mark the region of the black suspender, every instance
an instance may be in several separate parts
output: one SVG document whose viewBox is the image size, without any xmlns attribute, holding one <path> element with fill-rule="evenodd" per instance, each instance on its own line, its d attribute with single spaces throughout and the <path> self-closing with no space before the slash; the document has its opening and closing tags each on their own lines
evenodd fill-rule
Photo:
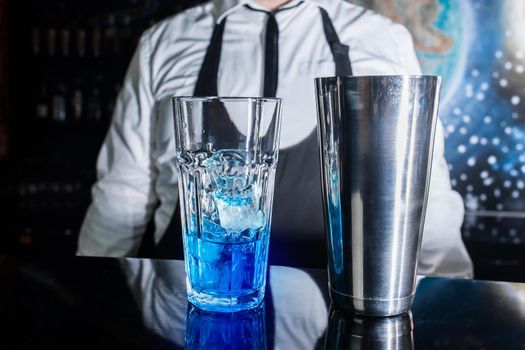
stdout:
<svg viewBox="0 0 525 350">
<path fill-rule="evenodd" d="M 226 17 L 220 23 L 216 24 L 202 65 L 199 74 L 194 91 L 194 96 L 218 96 L 217 86 L 218 70 L 220 60 L 224 30 L 226 22 Z M 324 33 L 335 63 L 335 74 L 339 76 L 344 76 L 353 75 L 349 54 L 349 46 L 341 43 L 331 20 L 327 12 L 323 8 L 319 8 L 322 20 Z M 265 50 L 265 55 L 270 57 L 265 57 L 265 67 L 271 71 L 264 74 L 269 76 L 265 77 L 264 90 L 265 97 L 270 97 L 275 96 L 275 92 L 277 88 L 277 77 L 278 64 L 271 64 L 278 52 L 277 42 L 278 34 L 273 27 L 272 37 Z M 275 19 L 270 17 L 267 25 L 276 27 Z M 246 6 L 248 8 L 254 10 L 252 7 Z"/>
</svg>

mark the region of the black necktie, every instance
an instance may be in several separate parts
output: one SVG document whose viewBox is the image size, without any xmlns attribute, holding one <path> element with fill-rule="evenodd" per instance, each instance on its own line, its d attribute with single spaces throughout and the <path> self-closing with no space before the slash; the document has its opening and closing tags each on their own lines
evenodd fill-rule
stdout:
<svg viewBox="0 0 525 350">
<path fill-rule="evenodd" d="M 288 10 L 296 7 L 302 4 L 302 2 L 300 2 L 294 6 L 271 12 L 254 8 L 249 5 L 245 5 L 245 7 L 251 10 L 267 14 L 268 18 L 266 26 L 265 47 L 264 78 L 263 97 L 275 97 L 277 89 L 279 67 L 278 63 L 279 57 L 279 28 L 275 16 L 276 13 L 284 10 Z"/>
<path fill-rule="evenodd" d="M 279 32 L 279 28 L 273 12 L 267 12 L 268 18 L 266 28 L 265 51 L 264 80 L 264 84 L 263 97 L 275 97 L 278 83 L 278 72 L 279 64 L 278 66 Z"/>
</svg>

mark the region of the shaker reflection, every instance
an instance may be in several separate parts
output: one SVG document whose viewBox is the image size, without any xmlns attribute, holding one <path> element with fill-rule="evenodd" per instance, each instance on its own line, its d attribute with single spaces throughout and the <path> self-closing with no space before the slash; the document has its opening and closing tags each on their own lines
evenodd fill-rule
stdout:
<svg viewBox="0 0 525 350">
<path fill-rule="evenodd" d="M 325 350 L 367 349 L 410 350 L 414 349 L 412 316 L 410 312 L 398 316 L 388 317 L 372 317 L 360 316 L 343 311 L 339 309 L 332 304 L 330 308 L 329 322 L 325 340 Z"/>
<path fill-rule="evenodd" d="M 185 348 L 193 350 L 200 349 L 207 349 L 211 350 L 220 349 L 246 349 L 252 350 L 267 349 L 266 342 L 265 315 L 265 308 L 264 302 L 254 309 L 231 313 L 209 312 L 200 309 L 188 303 L 186 330 L 185 337 Z"/>
</svg>

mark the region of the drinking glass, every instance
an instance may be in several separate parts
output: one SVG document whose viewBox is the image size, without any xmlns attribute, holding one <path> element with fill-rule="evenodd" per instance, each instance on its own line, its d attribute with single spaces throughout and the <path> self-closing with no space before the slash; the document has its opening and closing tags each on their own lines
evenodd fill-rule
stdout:
<svg viewBox="0 0 525 350">
<path fill-rule="evenodd" d="M 277 164 L 281 114 L 281 100 L 276 98 L 233 97 L 173 97 L 175 124 L 176 161 L 179 173 L 179 190 L 188 300 L 197 307 L 210 311 L 239 311 L 256 307 L 264 298 L 275 173 Z"/>
</svg>

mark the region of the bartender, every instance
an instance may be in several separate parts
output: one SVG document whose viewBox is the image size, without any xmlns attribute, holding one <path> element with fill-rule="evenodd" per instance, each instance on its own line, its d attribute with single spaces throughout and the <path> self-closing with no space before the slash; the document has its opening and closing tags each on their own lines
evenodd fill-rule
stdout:
<svg viewBox="0 0 525 350">
<path fill-rule="evenodd" d="M 209 2 L 192 8 L 158 23 L 143 33 L 130 65 L 117 101 L 111 125 L 97 161 L 98 179 L 92 190 L 93 200 L 86 215 L 78 240 L 78 254 L 97 256 L 136 256 L 149 221 L 154 218 L 154 241 L 161 246 L 172 237 L 181 235 L 176 219 L 179 213 L 171 96 L 250 96 L 279 97 L 283 99 L 281 142 L 275 189 L 270 249 L 270 263 L 302 265 L 322 260 L 325 250 L 319 156 L 316 132 L 314 77 L 337 75 L 382 75 L 421 74 L 410 34 L 403 26 L 364 8 L 339 0 L 226 0 Z M 444 138 L 442 126 L 438 122 L 419 273 L 426 274 L 467 277 L 472 276 L 472 264 L 462 241 L 460 231 L 464 213 L 463 200 L 451 188 L 447 164 L 444 155 Z"/>
</svg>

